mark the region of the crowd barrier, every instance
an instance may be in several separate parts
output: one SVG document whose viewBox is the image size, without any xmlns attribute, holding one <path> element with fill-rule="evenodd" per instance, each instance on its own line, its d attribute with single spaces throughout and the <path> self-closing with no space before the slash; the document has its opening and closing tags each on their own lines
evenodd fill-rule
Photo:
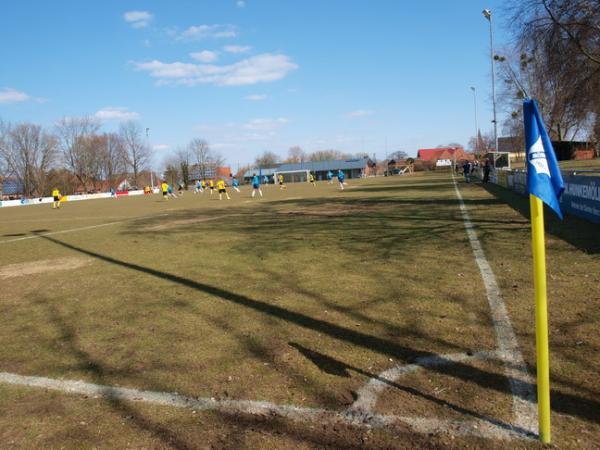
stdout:
<svg viewBox="0 0 600 450">
<path fill-rule="evenodd" d="M 1 201 L 0 202 L 0 207 L 10 207 L 34 205 L 49 203 L 53 203 L 53 197 L 39 197 L 35 198 Z M 104 193 L 69 195 L 62 196 L 61 202 L 69 202 L 100 199 L 113 197 L 109 191 Z M 136 190 L 132 191 L 120 191 L 116 192 L 117 197 L 144 195 L 144 190 Z M 159 192 L 159 188 L 154 188 L 153 193 L 155 194 Z"/>
<path fill-rule="evenodd" d="M 582 175 L 571 172 L 563 172 L 563 178 L 565 186 L 565 190 L 560 199 L 561 210 L 565 213 L 579 217 L 600 225 L 600 176 Z M 512 190 L 522 195 L 527 195 L 527 175 L 525 170 L 498 170 L 490 174 L 490 181 L 495 184 L 499 185 Z"/>
</svg>

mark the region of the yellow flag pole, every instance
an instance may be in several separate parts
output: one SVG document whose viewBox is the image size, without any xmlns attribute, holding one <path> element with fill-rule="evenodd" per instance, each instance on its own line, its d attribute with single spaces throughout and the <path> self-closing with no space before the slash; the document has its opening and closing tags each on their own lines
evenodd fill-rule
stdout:
<svg viewBox="0 0 600 450">
<path fill-rule="evenodd" d="M 539 436 L 542 443 L 550 443 L 551 439 L 550 418 L 550 398 L 549 365 L 548 324 L 546 276 L 543 204 L 539 198 L 530 194 L 530 204 L 532 235 L 532 246 L 534 277 L 536 330 L 537 379 L 537 387 L 539 426 Z"/>
</svg>

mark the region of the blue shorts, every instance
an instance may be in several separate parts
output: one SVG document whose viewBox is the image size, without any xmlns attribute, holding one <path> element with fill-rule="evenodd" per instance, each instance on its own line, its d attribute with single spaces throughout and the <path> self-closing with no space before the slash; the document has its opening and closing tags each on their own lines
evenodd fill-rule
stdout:
<svg viewBox="0 0 600 450">
<path fill-rule="evenodd" d="M 259 189 L 259 184 L 253 184 L 253 188 L 255 189 Z"/>
</svg>

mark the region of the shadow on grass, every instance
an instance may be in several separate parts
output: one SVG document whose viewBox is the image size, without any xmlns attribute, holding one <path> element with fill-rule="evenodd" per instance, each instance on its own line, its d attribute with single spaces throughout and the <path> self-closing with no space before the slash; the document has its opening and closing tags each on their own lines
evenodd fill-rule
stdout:
<svg viewBox="0 0 600 450">
<path fill-rule="evenodd" d="M 80 362 L 76 368 L 90 373 L 96 384 L 107 385 L 108 372 L 113 372 L 87 352 L 80 347 L 77 341 L 77 335 L 74 327 L 67 323 L 56 308 L 48 302 L 38 301 L 41 306 L 45 307 L 48 319 L 61 335 L 57 338 L 67 346 L 68 352 Z M 110 395 L 110 388 L 105 398 L 107 403 L 113 410 L 138 428 L 147 432 L 157 438 L 170 447 L 180 450 L 193 449 L 187 443 L 180 439 L 178 435 L 164 426 L 145 417 L 124 401 Z"/>
<path fill-rule="evenodd" d="M 546 212 L 545 217 L 545 225 L 546 231 L 566 241 L 580 250 L 590 254 L 595 254 L 600 253 L 600 226 L 580 218 L 567 214 L 562 222 L 547 206 L 544 206 Z M 507 204 L 522 215 L 529 222 L 530 214 L 528 197 L 522 196 L 503 187 L 487 183 L 481 185 L 484 189 L 502 202 Z"/>
<path fill-rule="evenodd" d="M 375 379 L 391 387 L 429 401 L 445 408 L 448 408 L 461 414 L 479 419 L 506 430 L 513 431 L 532 438 L 537 436 L 529 431 L 497 420 L 422 392 L 417 389 L 408 386 L 404 386 L 359 368 L 337 360 L 331 357 L 293 342 L 288 344 L 297 350 L 304 356 L 312 362 L 321 370 L 329 374 L 344 377 L 350 377 L 349 370 L 353 371 L 368 378 L 370 380 Z"/>
<path fill-rule="evenodd" d="M 391 341 L 341 326 L 275 305 L 217 287 L 169 273 L 110 257 L 66 243 L 48 236 L 40 237 L 63 247 L 95 258 L 99 260 L 175 283 L 217 297 L 221 299 L 268 315 L 298 326 L 321 333 L 346 342 L 407 362 L 414 362 L 418 357 L 439 356 L 431 352 L 418 351 Z M 454 362 L 450 365 L 433 367 L 429 369 L 466 382 L 472 382 L 484 388 L 511 395 L 507 378 L 503 375 L 493 373 L 464 364 Z M 555 411 L 580 417 L 589 421 L 598 422 L 600 418 L 600 402 L 553 390 L 551 394 L 553 399 L 552 405 Z M 521 392 L 535 391 L 535 386 L 530 386 Z M 520 380 L 513 380 L 518 384 L 525 384 Z"/>
</svg>

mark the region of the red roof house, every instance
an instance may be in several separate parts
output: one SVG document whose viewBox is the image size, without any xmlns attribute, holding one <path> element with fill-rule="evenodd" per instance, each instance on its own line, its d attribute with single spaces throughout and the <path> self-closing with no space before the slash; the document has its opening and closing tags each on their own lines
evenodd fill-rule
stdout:
<svg viewBox="0 0 600 450">
<path fill-rule="evenodd" d="M 442 148 L 426 149 L 419 149 L 417 153 L 417 158 L 424 161 L 435 161 L 439 159 L 453 159 L 455 156 L 457 160 L 463 157 L 465 153 L 463 148 L 459 147 L 440 147 Z"/>
</svg>

